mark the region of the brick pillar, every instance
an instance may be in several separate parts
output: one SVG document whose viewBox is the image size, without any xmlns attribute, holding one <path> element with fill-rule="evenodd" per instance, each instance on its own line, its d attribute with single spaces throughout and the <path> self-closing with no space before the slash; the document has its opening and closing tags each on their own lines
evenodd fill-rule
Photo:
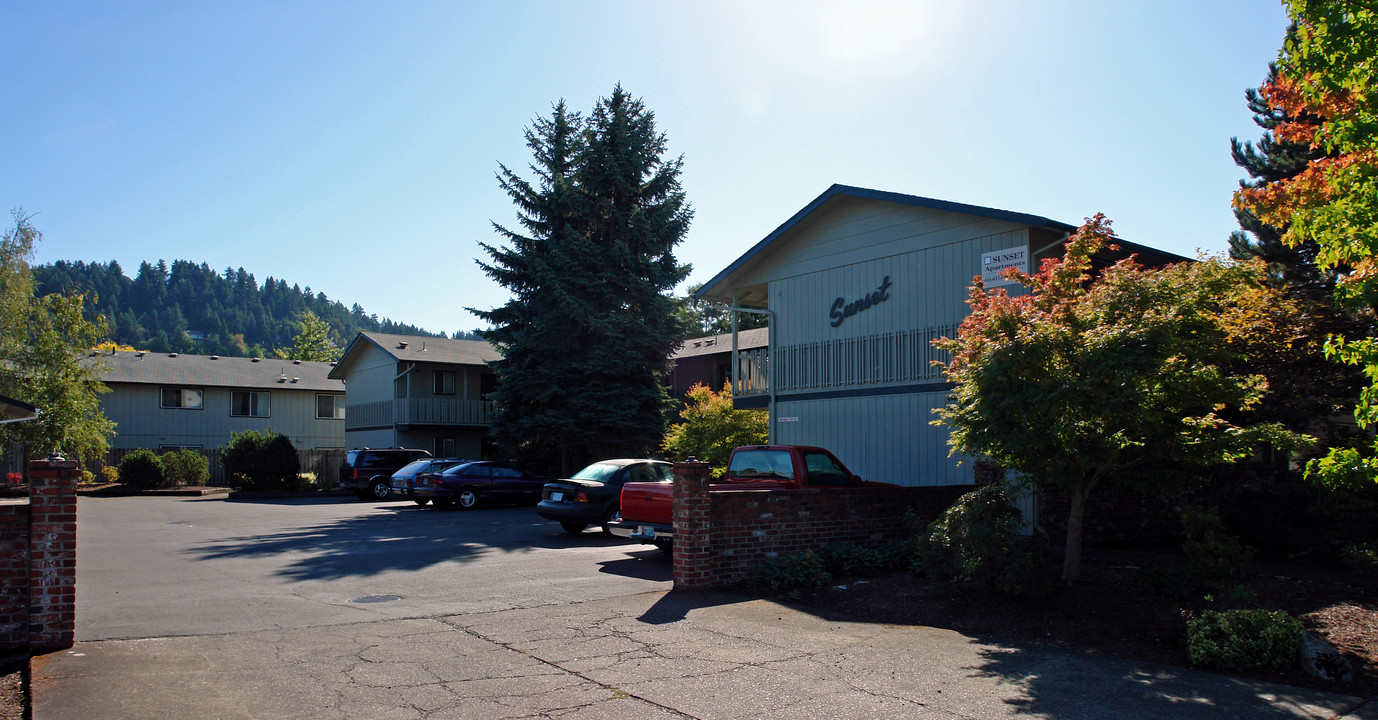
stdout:
<svg viewBox="0 0 1378 720">
<path fill-rule="evenodd" d="M 29 648 L 34 651 L 52 651 L 71 647 L 74 642 L 76 546 L 76 484 L 80 474 L 75 462 L 55 459 L 32 462 L 29 467 L 30 489 L 29 629 Z"/>
<path fill-rule="evenodd" d="M 673 517 L 674 531 L 674 543 L 672 563 L 675 589 L 688 590 L 701 589 L 711 586 L 713 579 L 709 546 L 711 524 L 708 485 L 711 479 L 711 469 L 709 463 L 691 461 L 678 463 L 673 466 L 675 492 Z"/>
</svg>

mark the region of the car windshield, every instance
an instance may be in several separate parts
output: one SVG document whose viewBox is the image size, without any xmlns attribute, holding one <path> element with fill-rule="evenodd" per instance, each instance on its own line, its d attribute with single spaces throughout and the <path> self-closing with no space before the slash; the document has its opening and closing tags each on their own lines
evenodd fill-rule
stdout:
<svg viewBox="0 0 1378 720">
<path fill-rule="evenodd" d="M 733 453 L 727 473 L 728 477 L 749 478 L 788 479 L 793 478 L 793 465 L 788 451 L 782 450 L 758 449 L 760 450 L 738 450 Z"/>
<path fill-rule="evenodd" d="M 445 469 L 441 474 L 452 476 L 466 474 L 465 470 L 471 468 L 476 472 L 485 466 L 478 463 L 461 463 Z"/>
<path fill-rule="evenodd" d="M 431 464 L 431 460 L 417 460 L 406 465 L 396 472 L 396 474 L 405 476 L 409 475 L 413 475 L 426 469 Z"/>
<path fill-rule="evenodd" d="M 587 480 L 602 483 L 607 483 L 620 468 L 616 465 L 601 463 L 595 463 L 586 467 L 574 475 L 573 479 Z"/>
</svg>

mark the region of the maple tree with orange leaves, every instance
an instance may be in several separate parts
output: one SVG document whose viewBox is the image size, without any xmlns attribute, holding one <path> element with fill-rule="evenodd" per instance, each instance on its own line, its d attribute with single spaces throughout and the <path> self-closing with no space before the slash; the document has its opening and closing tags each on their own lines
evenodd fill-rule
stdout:
<svg viewBox="0 0 1378 720">
<path fill-rule="evenodd" d="M 1277 77 L 1261 89 L 1268 103 L 1291 117 L 1274 129 L 1279 138 L 1325 149 L 1327 156 L 1313 160 L 1297 175 L 1260 186 L 1240 189 L 1234 203 L 1273 225 L 1287 228 L 1282 240 L 1293 245 L 1309 241 L 1320 247 L 1315 261 L 1322 270 L 1340 269 L 1335 295 L 1343 306 L 1366 313 L 1372 320 L 1378 301 L 1378 11 L 1369 0 L 1289 0 L 1286 4 L 1295 27 L 1280 52 Z M 1378 443 L 1369 447 L 1336 447 L 1325 457 L 1308 463 L 1307 475 L 1331 487 L 1358 487 L 1378 481 Z M 1332 336 L 1324 352 L 1335 361 L 1361 367 L 1370 384 L 1362 392 L 1354 413 L 1357 424 L 1366 429 L 1378 421 L 1378 340 L 1371 336 L 1349 340 Z"/>
<path fill-rule="evenodd" d="M 1127 258 L 1092 277 L 1092 255 L 1115 240 L 1108 220 L 1097 214 L 1072 236 L 1061 259 L 1046 259 L 1035 275 L 1009 270 L 1006 275 L 1029 291 L 1013 295 L 1000 288 L 990 290 L 976 277 L 967 302 L 972 308 L 955 335 L 934 344 L 951 354 L 943 372 L 954 385 L 947 407 L 939 409 L 936 423 L 948 427 L 952 452 L 988 458 L 1021 474 L 1022 482 L 1066 493 L 1069 503 L 1063 579 L 1078 579 L 1086 499 L 1101 484 L 1160 486 L 1166 483 L 1200 481 L 1198 468 L 1241 460 L 1265 443 L 1287 451 L 1310 440 L 1274 422 L 1259 422 L 1254 412 L 1269 387 L 1266 377 L 1244 369 L 1238 358 L 1278 352 L 1292 340 L 1288 330 L 1299 322 L 1287 297 L 1265 282 L 1267 268 L 1261 260 L 1233 263 L 1214 258 L 1150 270 Z"/>
</svg>

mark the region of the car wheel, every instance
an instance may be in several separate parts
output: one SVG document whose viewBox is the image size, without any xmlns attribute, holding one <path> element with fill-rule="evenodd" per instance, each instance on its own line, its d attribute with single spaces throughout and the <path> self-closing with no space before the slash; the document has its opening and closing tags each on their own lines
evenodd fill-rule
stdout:
<svg viewBox="0 0 1378 720">
<path fill-rule="evenodd" d="M 572 521 L 561 521 L 560 524 L 563 529 L 568 533 L 573 534 L 581 534 L 587 527 L 587 523 Z"/>
<path fill-rule="evenodd" d="M 603 534 L 612 538 L 611 524 L 621 521 L 620 507 L 615 505 L 607 510 L 604 515 L 601 527 Z"/>
<path fill-rule="evenodd" d="M 473 509 L 478 503 L 479 497 L 476 491 L 471 488 L 462 488 L 459 493 L 457 499 L 458 504 L 461 509 Z"/>
<path fill-rule="evenodd" d="M 388 499 L 391 493 L 390 485 L 382 481 L 374 481 L 369 485 L 368 492 L 370 498 L 379 501 Z"/>
<path fill-rule="evenodd" d="M 418 506 L 425 506 L 430 502 L 429 499 L 412 499 Z"/>
<path fill-rule="evenodd" d="M 444 510 L 449 508 L 453 504 L 453 500 L 436 498 L 434 501 L 433 507 L 437 510 Z"/>
</svg>

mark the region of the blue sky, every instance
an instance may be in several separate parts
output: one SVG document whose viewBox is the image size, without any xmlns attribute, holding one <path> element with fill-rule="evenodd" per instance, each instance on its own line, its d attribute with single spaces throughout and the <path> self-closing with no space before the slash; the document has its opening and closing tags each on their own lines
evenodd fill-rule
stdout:
<svg viewBox="0 0 1378 720">
<path fill-rule="evenodd" d="M 560 98 L 585 114 L 619 82 L 652 110 L 673 154 L 684 156 L 683 182 L 696 218 L 677 255 L 694 266 L 690 283 L 708 279 L 835 182 L 1036 214 L 1071 224 L 1103 211 L 1123 238 L 1187 255 L 1223 251 L 1235 224 L 1228 203 L 1242 173 L 1230 160 L 1229 138 L 1257 139 L 1242 93 L 1262 81 L 1287 26 L 1282 6 L 1266 0 L 1122 2 L 1118 0 L 916 0 L 912 2 L 582 2 L 217 3 L 8 2 L 0 5 L 6 109 L 0 116 L 0 205 L 23 209 L 45 235 L 36 260 L 118 261 L 131 276 L 141 261 L 184 259 L 281 278 L 385 317 L 446 333 L 480 326 L 463 308 L 499 306 L 507 295 L 477 268 L 478 242 L 496 242 L 490 223 L 516 225 L 512 206 L 493 178 L 499 162 L 523 169 L 530 159 L 521 132 Z"/>
</svg>

